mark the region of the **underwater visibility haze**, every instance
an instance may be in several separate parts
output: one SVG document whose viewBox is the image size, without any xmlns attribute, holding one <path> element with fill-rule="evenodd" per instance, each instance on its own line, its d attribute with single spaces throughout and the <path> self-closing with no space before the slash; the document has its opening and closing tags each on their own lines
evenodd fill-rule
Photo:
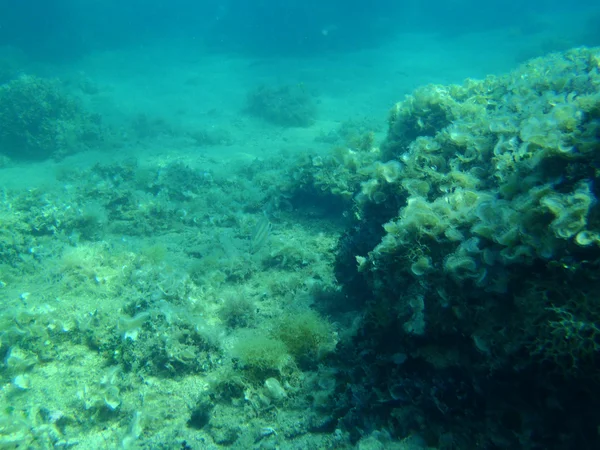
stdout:
<svg viewBox="0 0 600 450">
<path fill-rule="evenodd" d="M 521 449 L 597 450 L 600 445 L 600 6 L 594 1 L 499 1 L 215 0 L 4 0 L 0 8 L 0 449 L 482 450 Z"/>
</svg>

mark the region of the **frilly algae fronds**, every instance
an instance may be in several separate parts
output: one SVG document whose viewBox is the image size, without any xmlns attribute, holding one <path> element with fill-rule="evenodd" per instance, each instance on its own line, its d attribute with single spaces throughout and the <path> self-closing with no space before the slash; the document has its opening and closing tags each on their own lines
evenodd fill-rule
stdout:
<svg viewBox="0 0 600 450">
<path fill-rule="evenodd" d="M 370 257 L 375 261 L 379 253 L 388 254 L 398 252 L 415 241 L 427 244 L 431 249 L 446 248 L 445 254 L 440 254 L 434 264 L 438 266 L 466 240 L 475 235 L 485 239 L 482 245 L 488 254 L 487 261 L 473 255 L 481 268 L 491 264 L 506 266 L 515 261 L 515 253 L 522 255 L 517 261 L 530 263 L 537 258 L 560 258 L 574 242 L 572 238 L 581 232 L 579 243 L 589 244 L 592 240 L 583 238 L 596 232 L 595 215 L 595 194 L 590 187 L 595 177 L 593 168 L 597 161 L 598 110 L 600 78 L 597 65 L 597 49 L 575 49 L 563 55 L 557 54 L 531 61 L 509 75 L 487 78 L 481 81 L 469 80 L 462 86 L 428 86 L 420 88 L 392 110 L 388 136 L 382 146 L 382 157 L 396 163 L 398 175 L 381 177 L 381 169 L 392 163 L 373 163 L 370 178 L 361 182 L 360 204 L 381 203 L 391 196 L 383 181 L 399 185 L 391 194 L 405 203 L 398 216 L 384 227 L 387 233 Z"/>
<path fill-rule="evenodd" d="M 418 363 L 439 369 L 451 367 L 476 380 L 482 375 L 498 393 L 505 389 L 494 379 L 497 372 L 509 376 L 514 390 L 526 392 L 532 375 L 558 392 L 564 383 L 579 383 L 592 391 L 597 388 L 596 357 L 600 342 L 597 324 L 600 314 L 600 289 L 597 279 L 600 251 L 599 157 L 600 151 L 600 48 L 579 48 L 532 60 L 506 75 L 466 81 L 461 85 L 431 85 L 418 88 L 390 111 L 388 133 L 374 160 L 365 162 L 337 184 L 353 180 L 353 221 L 339 244 L 335 274 L 350 298 L 368 299 L 363 343 L 379 355 L 408 350 L 416 361 L 414 377 L 423 377 Z M 380 376 L 386 377 L 389 370 L 403 376 L 393 365 L 382 364 Z M 498 409 L 511 408 L 508 391 L 505 400 L 497 400 Z M 558 402 L 572 412 L 571 398 L 559 396 Z M 380 389 L 395 392 L 393 385 L 379 382 Z"/>
</svg>

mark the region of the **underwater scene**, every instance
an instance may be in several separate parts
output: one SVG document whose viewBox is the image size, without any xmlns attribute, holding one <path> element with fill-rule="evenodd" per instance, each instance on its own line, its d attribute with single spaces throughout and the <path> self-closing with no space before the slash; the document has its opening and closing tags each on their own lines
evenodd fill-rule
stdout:
<svg viewBox="0 0 600 450">
<path fill-rule="evenodd" d="M 281 450 L 600 450 L 600 5 L 593 1 L 517 1 L 195 0 L 4 0 L 0 5 L 0 449 Z"/>
</svg>

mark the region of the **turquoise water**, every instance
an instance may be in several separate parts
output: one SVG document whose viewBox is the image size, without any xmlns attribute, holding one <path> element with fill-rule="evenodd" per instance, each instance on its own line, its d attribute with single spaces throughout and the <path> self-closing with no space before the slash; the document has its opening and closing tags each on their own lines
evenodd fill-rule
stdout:
<svg viewBox="0 0 600 450">
<path fill-rule="evenodd" d="M 155 449 L 598 449 L 600 316 L 598 174 L 600 145 L 600 9 L 592 2 L 451 2 L 259 1 L 144 1 L 57 0 L 1 3 L 0 16 L 0 449 Z"/>
</svg>

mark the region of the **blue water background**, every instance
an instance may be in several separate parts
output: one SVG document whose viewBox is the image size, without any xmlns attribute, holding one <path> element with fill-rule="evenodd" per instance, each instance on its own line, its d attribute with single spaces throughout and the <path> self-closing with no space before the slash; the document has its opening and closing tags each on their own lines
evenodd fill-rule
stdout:
<svg viewBox="0 0 600 450">
<path fill-rule="evenodd" d="M 556 0 L 529 2 L 515 0 L 482 2 L 473 0 L 427 1 L 287 0 L 175 0 L 169 1 L 127 0 L 5 0 L 0 5 L 0 45 L 15 46 L 38 58 L 49 60 L 68 60 L 95 51 L 176 39 L 191 52 L 202 46 L 203 52 L 208 47 L 218 51 L 268 56 L 291 55 L 313 55 L 325 52 L 345 51 L 376 46 L 399 35 L 417 32 L 433 32 L 441 37 L 461 35 L 491 29 L 513 30 L 524 40 L 556 25 L 557 40 L 561 33 L 570 35 L 572 45 L 596 45 L 600 43 L 600 6 L 595 1 L 581 0 L 567 2 Z M 572 13 L 578 16 L 570 20 Z"/>
</svg>

